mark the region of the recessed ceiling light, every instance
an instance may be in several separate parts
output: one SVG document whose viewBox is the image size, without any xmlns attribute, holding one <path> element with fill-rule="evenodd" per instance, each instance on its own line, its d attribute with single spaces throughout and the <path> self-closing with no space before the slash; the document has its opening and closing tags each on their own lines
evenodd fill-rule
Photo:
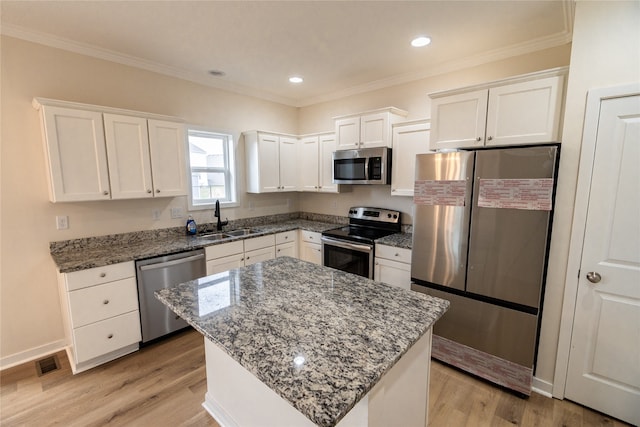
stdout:
<svg viewBox="0 0 640 427">
<path fill-rule="evenodd" d="M 423 47 L 429 45 L 431 42 L 431 38 L 425 36 L 421 36 L 416 38 L 411 41 L 411 45 L 415 47 Z"/>
<path fill-rule="evenodd" d="M 220 70 L 216 70 L 214 69 L 209 71 L 209 74 L 216 77 L 221 77 L 225 75 L 225 72 L 224 72 Z"/>
<path fill-rule="evenodd" d="M 303 78 L 298 76 L 293 76 L 289 78 L 289 82 L 294 83 L 301 83 L 303 82 Z"/>
</svg>

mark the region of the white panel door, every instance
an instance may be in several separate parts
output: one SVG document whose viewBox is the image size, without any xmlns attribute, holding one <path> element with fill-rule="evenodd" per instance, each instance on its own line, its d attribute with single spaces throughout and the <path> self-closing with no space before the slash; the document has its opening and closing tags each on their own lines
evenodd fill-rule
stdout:
<svg viewBox="0 0 640 427">
<path fill-rule="evenodd" d="M 324 192 L 335 193 L 339 192 L 339 188 L 338 184 L 333 183 L 333 154 L 337 149 L 335 134 L 319 135 L 319 180 L 320 192 Z"/>
<path fill-rule="evenodd" d="M 360 121 L 360 137 L 361 147 L 367 148 L 391 146 L 390 124 L 389 113 L 384 112 L 382 113 L 374 113 L 361 116 Z"/>
<path fill-rule="evenodd" d="M 640 96 L 602 100 L 600 107 L 600 113 L 591 181 L 578 288 L 565 393 L 565 397 L 636 425 L 640 424 Z"/>
<path fill-rule="evenodd" d="M 303 191 L 312 192 L 318 191 L 319 167 L 319 158 L 318 137 L 316 136 L 307 137 L 301 138 L 298 144 L 298 157 L 300 165 L 299 172 L 299 190 Z"/>
<path fill-rule="evenodd" d="M 275 135 L 258 133 L 258 151 L 259 173 L 259 192 L 274 192 L 279 190 L 280 184 L 280 179 L 279 170 L 280 166 L 279 153 L 279 138 Z"/>
<path fill-rule="evenodd" d="M 416 155 L 433 152 L 429 150 L 430 124 L 425 121 L 420 123 L 398 124 L 393 126 L 392 139 L 393 148 L 392 163 L 392 169 L 391 196 L 414 196 L 415 171 Z"/>
<path fill-rule="evenodd" d="M 297 138 L 293 137 L 287 137 L 281 136 L 279 139 L 279 165 L 280 187 L 280 191 L 296 191 L 298 184 L 298 165 L 299 161 L 297 157 Z"/>
<path fill-rule="evenodd" d="M 486 146 L 498 146 L 552 142 L 559 142 L 559 126 L 562 101 L 564 76 L 556 76 L 547 78 L 496 87 L 489 90 L 489 97 L 487 110 L 486 141 Z"/>
<path fill-rule="evenodd" d="M 186 143 L 183 124 L 156 120 L 148 120 L 148 125 L 150 152 L 151 159 L 154 194 L 157 197 L 179 196 L 187 194 L 187 180 L 185 155 L 186 151 Z"/>
<path fill-rule="evenodd" d="M 98 200 L 110 200 L 110 189 L 102 114 L 97 112 L 49 106 L 42 106 L 43 126 L 48 154 L 50 181 L 50 201 L 55 202 Z"/>
<path fill-rule="evenodd" d="M 104 114 L 105 137 L 106 143 L 112 198 L 117 199 L 144 198 L 153 197 L 153 189 L 147 125 L 147 120 L 143 118 L 111 114 Z"/>
<path fill-rule="evenodd" d="M 431 135 L 430 146 L 431 150 L 451 148 L 471 148 L 484 146 L 488 93 L 487 89 L 431 99 Z"/>
<path fill-rule="evenodd" d="M 339 119 L 335 121 L 336 136 L 338 149 L 340 150 L 355 149 L 359 147 L 360 143 L 360 117 L 353 117 L 349 118 Z"/>
</svg>

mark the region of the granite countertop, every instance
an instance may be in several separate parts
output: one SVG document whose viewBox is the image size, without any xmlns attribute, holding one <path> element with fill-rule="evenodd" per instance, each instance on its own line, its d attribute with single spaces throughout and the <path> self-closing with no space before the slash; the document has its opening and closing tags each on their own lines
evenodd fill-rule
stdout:
<svg viewBox="0 0 640 427">
<path fill-rule="evenodd" d="M 287 257 L 283 257 L 191 281 L 157 292 L 155 296 L 318 426 L 335 426 L 400 358 L 448 309 L 449 301 L 394 287 L 351 274 Z"/>
<path fill-rule="evenodd" d="M 342 226 L 341 224 L 321 222 L 301 219 L 280 222 L 249 227 L 255 232 L 245 236 L 231 237 L 214 241 L 201 238 L 197 235 L 193 236 L 185 236 L 183 231 L 179 233 L 161 230 L 136 233 L 129 233 L 63 242 L 53 242 L 51 250 L 52 257 L 61 273 L 67 273 L 97 267 L 198 249 L 208 246 L 219 244 L 287 231 L 300 229 L 317 232 L 321 232 Z"/>
<path fill-rule="evenodd" d="M 412 249 L 412 233 L 396 233 L 376 240 L 376 244 L 382 244 L 395 247 L 407 249 Z"/>
</svg>

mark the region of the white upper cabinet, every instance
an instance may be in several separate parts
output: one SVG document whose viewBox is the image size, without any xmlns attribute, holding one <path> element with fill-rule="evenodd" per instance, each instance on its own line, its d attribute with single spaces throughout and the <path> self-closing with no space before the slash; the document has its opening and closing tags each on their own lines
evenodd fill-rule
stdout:
<svg viewBox="0 0 640 427">
<path fill-rule="evenodd" d="M 45 99 L 35 99 L 33 104 L 41 113 L 50 185 L 50 201 L 57 202 L 141 198 L 187 195 L 184 128 L 181 123 L 152 119 L 142 113 L 97 106 Z M 156 117 L 164 116 L 146 115 Z"/>
<path fill-rule="evenodd" d="M 430 128 L 430 124 L 428 120 L 421 120 L 409 122 L 393 124 L 393 140 L 391 196 L 414 196 L 415 169 L 416 155 L 433 152 L 429 150 Z"/>
<path fill-rule="evenodd" d="M 246 165 L 247 193 L 262 193 L 284 191 L 296 191 L 298 186 L 298 179 L 297 138 L 295 137 L 257 131 L 244 132 Z"/>
<path fill-rule="evenodd" d="M 298 146 L 299 178 L 299 183 L 298 190 L 306 192 L 324 192 L 335 193 L 339 192 L 339 186 L 333 183 L 332 170 L 333 165 L 332 156 L 334 151 L 336 151 L 336 141 L 335 134 L 331 133 L 311 135 L 302 136 L 299 140 Z"/>
<path fill-rule="evenodd" d="M 299 173 L 299 190 L 302 191 L 314 192 L 319 190 L 319 140 L 317 135 L 312 136 L 306 136 L 300 138 L 298 147 L 299 151 L 299 160 L 300 164 Z"/>
<path fill-rule="evenodd" d="M 318 136 L 319 142 L 319 192 L 337 193 L 340 192 L 340 185 L 333 183 L 333 154 L 337 149 L 337 144 L 336 137 L 334 133 L 322 134 Z"/>
<path fill-rule="evenodd" d="M 184 126 L 180 123 L 161 120 L 149 120 L 148 121 L 149 142 L 154 192 L 155 197 L 165 197 L 186 195 L 188 191 L 185 152 L 185 137 Z"/>
<path fill-rule="evenodd" d="M 344 116 L 335 118 L 335 123 L 337 146 L 338 150 L 379 147 L 391 147 L 391 125 L 403 119 L 407 116 L 408 112 L 392 107 L 361 113 L 354 115 Z"/>
<path fill-rule="evenodd" d="M 431 94 L 431 150 L 454 148 L 473 148 L 489 146 L 505 146 L 556 142 L 560 141 L 560 121 L 563 103 L 566 68 L 561 68 L 469 88 Z"/>
<path fill-rule="evenodd" d="M 112 195 L 113 199 L 147 198 L 153 196 L 153 188 L 147 126 L 147 120 L 143 118 L 110 114 L 104 114 L 105 137 L 109 164 L 109 172 Z"/>
<path fill-rule="evenodd" d="M 47 165 L 49 181 L 49 193 L 51 202 L 64 202 L 110 199 L 110 187 L 104 136 L 102 114 L 98 112 L 79 110 L 55 106 L 38 105 L 41 111 L 41 116 L 43 135 L 47 157 Z"/>
</svg>

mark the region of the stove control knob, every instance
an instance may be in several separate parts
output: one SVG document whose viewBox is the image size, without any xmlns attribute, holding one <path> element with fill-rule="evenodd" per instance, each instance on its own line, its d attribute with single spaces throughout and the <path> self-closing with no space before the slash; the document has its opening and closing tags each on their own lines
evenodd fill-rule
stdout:
<svg viewBox="0 0 640 427">
<path fill-rule="evenodd" d="M 394 214 L 393 217 L 395 219 L 399 218 L 398 217 L 397 214 Z"/>
<path fill-rule="evenodd" d="M 392 216 L 389 212 L 387 215 L 388 218 L 391 218 Z"/>
</svg>

